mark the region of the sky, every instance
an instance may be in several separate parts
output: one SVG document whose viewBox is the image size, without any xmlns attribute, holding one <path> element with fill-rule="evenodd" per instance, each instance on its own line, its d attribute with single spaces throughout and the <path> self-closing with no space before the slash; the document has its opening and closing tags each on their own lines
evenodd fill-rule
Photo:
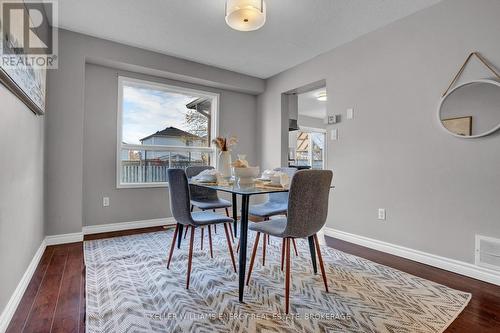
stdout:
<svg viewBox="0 0 500 333">
<path fill-rule="evenodd" d="M 180 129 L 186 130 L 185 115 L 187 108 L 184 106 L 198 97 L 190 96 L 146 88 L 142 88 L 124 84 L 123 89 L 123 103 L 122 120 L 123 124 L 122 137 L 123 142 L 131 144 L 140 144 L 140 139 L 170 126 L 176 127 Z"/>
</svg>

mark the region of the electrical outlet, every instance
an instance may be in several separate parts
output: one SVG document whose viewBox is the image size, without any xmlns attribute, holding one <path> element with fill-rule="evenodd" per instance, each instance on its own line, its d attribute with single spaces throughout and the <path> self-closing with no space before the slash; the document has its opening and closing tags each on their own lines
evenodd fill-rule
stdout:
<svg viewBox="0 0 500 333">
<path fill-rule="evenodd" d="M 109 207 L 110 205 L 110 198 L 108 197 L 103 197 L 103 207 Z"/>
<path fill-rule="evenodd" d="M 379 208 L 378 211 L 378 220 L 386 220 L 386 212 L 385 208 Z"/>
</svg>

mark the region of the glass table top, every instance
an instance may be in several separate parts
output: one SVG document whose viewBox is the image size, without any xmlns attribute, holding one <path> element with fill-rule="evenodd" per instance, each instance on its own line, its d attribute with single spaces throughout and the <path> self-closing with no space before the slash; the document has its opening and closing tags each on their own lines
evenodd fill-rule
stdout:
<svg viewBox="0 0 500 333">
<path fill-rule="evenodd" d="M 290 190 L 278 187 L 275 188 L 271 187 L 258 187 L 254 185 L 244 186 L 240 186 L 236 184 L 227 185 L 223 185 L 207 183 L 189 182 L 191 185 L 203 187 L 225 192 L 243 195 L 248 195 L 263 194 L 279 192 L 287 192 Z"/>
<path fill-rule="evenodd" d="M 242 195 L 249 195 L 264 194 L 280 192 L 287 192 L 289 191 L 288 187 L 287 189 L 278 187 L 259 187 L 252 185 L 242 187 L 237 184 L 226 185 L 222 185 L 210 183 L 206 183 L 192 182 L 190 180 L 189 184 L 191 185 L 203 187 L 225 192 L 237 194 Z M 330 186 L 331 189 L 335 188 L 335 186 Z"/>
</svg>

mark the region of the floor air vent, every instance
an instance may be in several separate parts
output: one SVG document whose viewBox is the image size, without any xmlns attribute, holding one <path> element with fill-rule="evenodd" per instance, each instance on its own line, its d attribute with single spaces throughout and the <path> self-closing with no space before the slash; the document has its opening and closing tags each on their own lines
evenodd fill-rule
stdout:
<svg viewBox="0 0 500 333">
<path fill-rule="evenodd" d="M 475 263 L 476 265 L 500 271 L 500 239 L 478 235 L 476 235 L 475 250 Z"/>
</svg>

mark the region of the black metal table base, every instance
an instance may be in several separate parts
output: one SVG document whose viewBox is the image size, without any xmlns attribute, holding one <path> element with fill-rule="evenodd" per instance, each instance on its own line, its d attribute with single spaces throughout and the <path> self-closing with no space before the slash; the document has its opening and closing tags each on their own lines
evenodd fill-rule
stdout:
<svg viewBox="0 0 500 333">
<path fill-rule="evenodd" d="M 248 223 L 249 201 L 249 195 L 242 195 L 241 221 L 240 226 L 240 237 L 239 266 L 239 301 L 243 303 L 244 289 L 245 278 L 246 270 L 247 249 Z"/>
<path fill-rule="evenodd" d="M 317 274 L 317 267 L 316 258 L 315 245 L 314 236 L 309 236 L 308 238 L 310 254 L 311 256 L 312 263 L 314 274 Z"/>
<path fill-rule="evenodd" d="M 234 193 L 232 193 L 232 210 L 234 222 L 233 223 L 233 227 L 234 237 L 238 237 L 237 234 L 237 221 L 238 217 L 237 210 L 237 195 Z"/>
</svg>

